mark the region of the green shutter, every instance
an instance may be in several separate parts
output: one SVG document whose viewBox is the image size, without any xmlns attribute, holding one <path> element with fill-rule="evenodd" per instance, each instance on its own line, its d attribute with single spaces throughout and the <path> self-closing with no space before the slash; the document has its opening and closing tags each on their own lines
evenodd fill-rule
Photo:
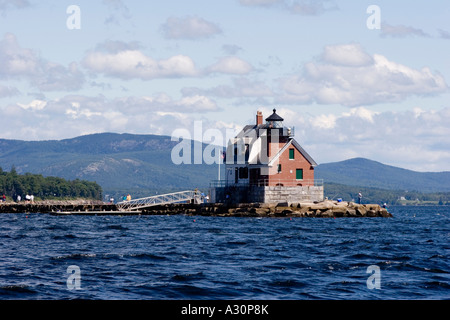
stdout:
<svg viewBox="0 0 450 320">
<path fill-rule="evenodd" d="M 294 159 L 294 149 L 289 149 L 289 159 Z"/>
<path fill-rule="evenodd" d="M 296 179 L 298 180 L 302 180 L 303 178 L 303 169 L 296 169 Z"/>
</svg>

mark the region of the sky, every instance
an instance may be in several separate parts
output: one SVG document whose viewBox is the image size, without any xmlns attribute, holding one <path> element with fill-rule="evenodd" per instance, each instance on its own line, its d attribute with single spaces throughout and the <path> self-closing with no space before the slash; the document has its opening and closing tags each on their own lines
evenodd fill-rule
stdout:
<svg viewBox="0 0 450 320">
<path fill-rule="evenodd" d="M 236 131 L 246 125 L 255 123 L 256 111 L 262 111 L 265 119 L 275 107 L 285 124 L 295 128 L 295 138 L 319 164 L 361 157 L 416 171 L 450 171 L 450 98 L 448 82 L 450 78 L 450 2 L 445 0 L 412 1 L 316 0 L 224 0 L 220 1 L 190 0 L 142 1 L 132 0 L 64 1 L 0 0 L 0 138 L 27 140 L 58 140 L 100 132 L 171 135 L 177 128 L 192 131 L 201 122 L 203 131 L 211 128 Z"/>
</svg>

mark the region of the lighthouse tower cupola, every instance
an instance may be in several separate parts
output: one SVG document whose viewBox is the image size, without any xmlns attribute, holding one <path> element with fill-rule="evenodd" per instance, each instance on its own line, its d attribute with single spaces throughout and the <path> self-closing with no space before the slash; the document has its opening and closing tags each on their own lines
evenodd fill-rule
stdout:
<svg viewBox="0 0 450 320">
<path fill-rule="evenodd" d="M 266 118 L 266 124 L 269 125 L 270 128 L 283 128 L 283 121 L 285 120 L 276 113 L 276 109 L 273 109 L 273 114 Z"/>
</svg>

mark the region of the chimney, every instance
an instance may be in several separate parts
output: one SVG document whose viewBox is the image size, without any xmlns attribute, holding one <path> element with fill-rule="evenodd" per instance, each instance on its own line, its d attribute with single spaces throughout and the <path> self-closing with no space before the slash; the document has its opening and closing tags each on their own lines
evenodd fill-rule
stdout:
<svg viewBox="0 0 450 320">
<path fill-rule="evenodd" d="M 263 116 L 261 111 L 257 111 L 256 120 L 256 125 L 262 125 L 263 123 Z"/>
</svg>

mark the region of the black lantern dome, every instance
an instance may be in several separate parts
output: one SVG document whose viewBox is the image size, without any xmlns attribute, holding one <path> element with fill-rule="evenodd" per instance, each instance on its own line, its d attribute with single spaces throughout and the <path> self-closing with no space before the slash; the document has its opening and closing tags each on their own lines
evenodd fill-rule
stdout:
<svg viewBox="0 0 450 320">
<path fill-rule="evenodd" d="M 276 113 L 276 109 L 273 109 L 273 114 L 266 118 L 266 123 L 270 125 L 271 127 L 275 128 L 279 128 L 283 127 L 283 126 L 282 122 L 285 120 Z"/>
</svg>

